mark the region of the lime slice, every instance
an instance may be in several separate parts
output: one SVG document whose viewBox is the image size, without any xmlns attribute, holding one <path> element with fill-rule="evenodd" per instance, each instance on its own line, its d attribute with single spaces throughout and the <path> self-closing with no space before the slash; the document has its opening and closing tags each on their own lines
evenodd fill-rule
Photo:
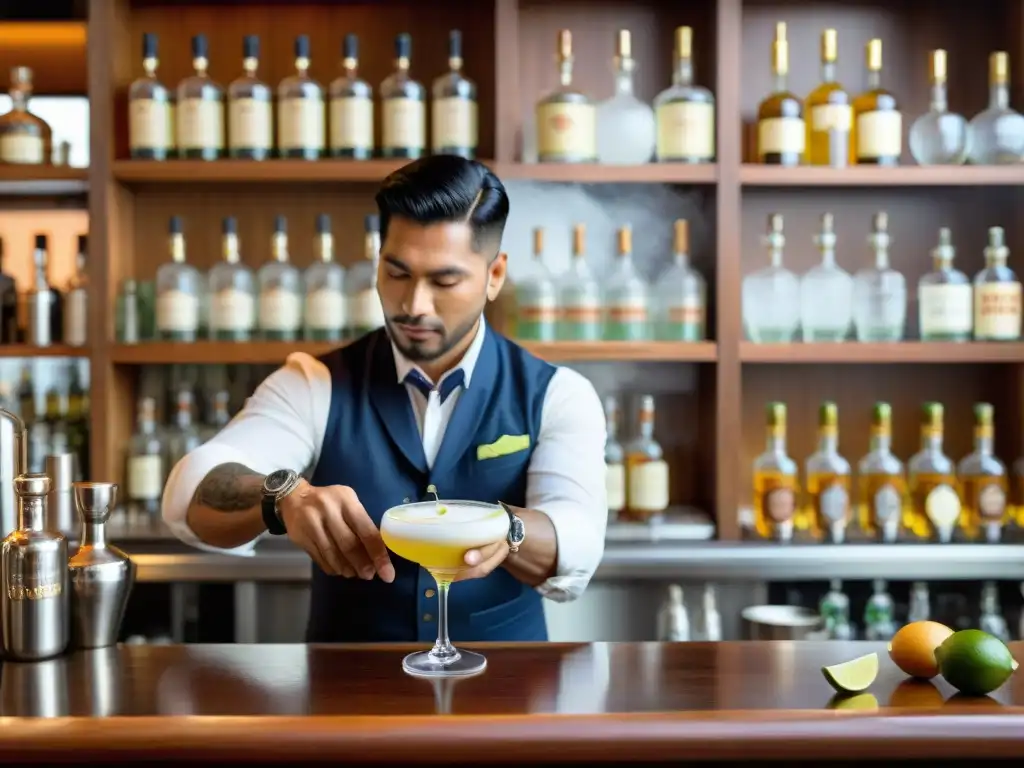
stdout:
<svg viewBox="0 0 1024 768">
<path fill-rule="evenodd" d="M 869 693 L 848 694 L 840 693 L 835 693 L 827 704 L 827 709 L 861 711 L 875 711 L 879 709 L 879 704 L 875 696 Z"/>
<path fill-rule="evenodd" d="M 854 693 L 866 690 L 876 679 L 879 667 L 877 653 L 872 653 L 840 664 L 823 667 L 822 671 L 826 679 L 835 690 L 845 693 Z"/>
</svg>

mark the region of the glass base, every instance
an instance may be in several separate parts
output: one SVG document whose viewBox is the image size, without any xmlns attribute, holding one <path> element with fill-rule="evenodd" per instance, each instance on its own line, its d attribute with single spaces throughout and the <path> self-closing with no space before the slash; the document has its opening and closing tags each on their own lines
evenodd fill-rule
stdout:
<svg viewBox="0 0 1024 768">
<path fill-rule="evenodd" d="M 459 650 L 457 657 L 446 663 L 441 663 L 435 660 L 430 651 L 423 651 L 410 654 L 403 659 L 403 668 L 406 673 L 413 676 L 430 678 L 451 677 L 464 677 L 481 673 L 486 669 L 487 659 L 481 654 L 465 650 Z"/>
</svg>

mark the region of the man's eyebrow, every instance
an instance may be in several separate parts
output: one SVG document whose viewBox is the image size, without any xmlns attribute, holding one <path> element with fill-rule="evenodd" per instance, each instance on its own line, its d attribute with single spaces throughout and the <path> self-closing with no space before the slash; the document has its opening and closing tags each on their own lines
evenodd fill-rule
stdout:
<svg viewBox="0 0 1024 768">
<path fill-rule="evenodd" d="M 428 272 L 428 277 L 435 279 L 447 277 L 462 276 L 469 274 L 469 270 L 456 266 L 451 266 Z M 408 273 L 412 270 L 403 262 L 395 256 L 388 254 L 383 257 L 385 262 L 394 267 Z"/>
</svg>

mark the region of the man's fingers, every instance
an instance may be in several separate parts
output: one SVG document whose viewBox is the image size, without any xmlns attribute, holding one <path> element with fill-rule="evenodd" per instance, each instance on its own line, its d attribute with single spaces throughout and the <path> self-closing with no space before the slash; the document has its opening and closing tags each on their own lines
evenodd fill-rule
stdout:
<svg viewBox="0 0 1024 768">
<path fill-rule="evenodd" d="M 341 510 L 332 510 L 324 514 L 324 522 L 335 547 L 351 565 L 356 573 L 363 579 L 371 579 L 375 572 L 374 568 L 362 544 L 349 527 L 343 518 Z"/>
<path fill-rule="evenodd" d="M 345 522 L 359 540 L 366 555 L 372 563 L 372 567 L 383 581 L 391 583 L 395 576 L 394 568 L 390 560 L 389 554 L 378 529 L 353 491 L 349 488 L 342 488 L 342 499 Z"/>
<path fill-rule="evenodd" d="M 322 556 L 328 563 L 335 574 L 342 574 L 348 564 L 339 548 L 335 546 L 324 525 L 324 521 L 317 516 L 312 516 L 309 520 L 309 531 L 311 540 Z"/>
<path fill-rule="evenodd" d="M 476 549 L 468 550 L 463 557 L 466 564 L 475 567 L 491 559 L 497 554 L 504 552 L 504 554 L 508 554 L 508 544 L 504 540 L 490 545 Z"/>
<path fill-rule="evenodd" d="M 322 571 L 330 575 L 334 575 L 334 571 L 320 551 L 318 546 L 314 543 L 306 536 L 297 532 L 291 532 L 291 539 L 308 554 Z"/>
<path fill-rule="evenodd" d="M 476 555 L 482 557 L 477 564 L 457 576 L 456 581 L 461 581 L 484 577 L 501 565 L 509 554 L 508 544 L 503 542 L 477 550 L 469 550 L 465 558 L 468 565 L 471 559 L 471 555 Z"/>
</svg>

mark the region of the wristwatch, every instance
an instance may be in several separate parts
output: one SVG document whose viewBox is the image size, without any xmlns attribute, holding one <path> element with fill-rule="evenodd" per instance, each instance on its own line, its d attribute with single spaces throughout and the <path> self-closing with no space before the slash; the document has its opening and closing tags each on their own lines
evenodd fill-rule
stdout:
<svg viewBox="0 0 1024 768">
<path fill-rule="evenodd" d="M 515 514 L 510 506 L 503 502 L 498 501 L 509 517 L 509 531 L 507 537 L 507 541 L 510 553 L 517 553 L 521 545 L 525 539 L 525 526 L 523 521 Z"/>
<path fill-rule="evenodd" d="M 262 498 L 261 509 L 263 521 L 271 535 L 283 535 L 287 533 L 286 528 L 281 518 L 278 503 L 295 489 L 299 484 L 302 478 L 300 474 L 290 469 L 281 469 L 273 472 L 266 476 L 262 488 Z"/>
</svg>

